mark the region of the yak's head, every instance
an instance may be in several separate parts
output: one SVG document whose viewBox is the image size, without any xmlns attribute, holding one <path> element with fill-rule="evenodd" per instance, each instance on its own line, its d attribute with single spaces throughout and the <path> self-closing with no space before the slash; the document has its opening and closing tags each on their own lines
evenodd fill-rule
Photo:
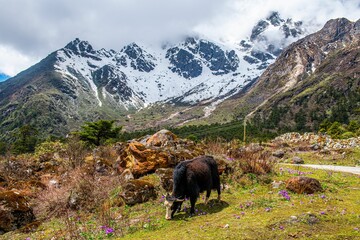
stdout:
<svg viewBox="0 0 360 240">
<path fill-rule="evenodd" d="M 178 209 L 180 210 L 182 202 L 185 200 L 183 199 L 179 199 L 173 196 L 170 196 L 167 192 L 167 194 L 165 197 L 164 206 L 165 204 L 166 209 L 166 213 L 165 218 L 168 220 L 172 219 L 174 214 Z"/>
</svg>

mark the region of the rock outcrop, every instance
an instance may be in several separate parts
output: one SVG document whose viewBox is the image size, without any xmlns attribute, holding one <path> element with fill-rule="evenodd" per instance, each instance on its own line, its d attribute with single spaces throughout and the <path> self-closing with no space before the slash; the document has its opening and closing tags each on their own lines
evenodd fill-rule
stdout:
<svg viewBox="0 0 360 240">
<path fill-rule="evenodd" d="M 125 169 L 130 169 L 135 178 L 142 176 L 148 173 L 153 173 L 159 168 L 170 168 L 175 166 L 179 162 L 186 159 L 191 159 L 200 155 L 204 155 L 204 150 L 200 148 L 193 142 L 188 140 L 184 140 L 179 138 L 168 130 L 162 130 L 151 136 L 148 136 L 142 139 L 136 140 L 126 143 L 118 143 L 117 147 L 117 151 L 119 155 L 117 163 L 120 172 Z"/>
<path fill-rule="evenodd" d="M 24 226 L 34 221 L 35 221 L 35 216 L 32 209 L 29 204 L 27 200 L 20 192 L 14 191 L 2 191 L 0 194 L 0 234 L 4 234 L 6 232 L 15 230 Z"/>
</svg>

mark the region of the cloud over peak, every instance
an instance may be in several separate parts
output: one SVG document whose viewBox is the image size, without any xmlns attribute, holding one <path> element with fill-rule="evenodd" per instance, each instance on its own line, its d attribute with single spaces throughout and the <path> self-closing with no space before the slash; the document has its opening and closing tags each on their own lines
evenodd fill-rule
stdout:
<svg viewBox="0 0 360 240">
<path fill-rule="evenodd" d="M 197 34 L 225 42 L 236 42 L 248 35 L 258 20 L 265 17 L 272 11 L 278 11 L 283 18 L 292 18 L 296 20 L 302 20 L 315 31 L 331 18 L 346 17 L 353 21 L 360 15 L 360 8 L 358 0 L 294 0 L 290 1 L 278 0 L 199 0 L 195 1 L 189 0 L 116 0 L 105 0 L 101 1 L 93 0 L 16 0 L 12 1 L 0 0 L 1 5 L 0 12 L 0 71 L 13 75 L 24 68 L 27 63 L 31 65 L 51 52 L 62 47 L 69 42 L 77 37 L 88 41 L 93 44 L 95 48 L 103 48 L 119 50 L 126 44 L 133 42 L 143 42 L 149 44 L 157 44 L 168 41 L 175 41 L 184 35 Z"/>
</svg>

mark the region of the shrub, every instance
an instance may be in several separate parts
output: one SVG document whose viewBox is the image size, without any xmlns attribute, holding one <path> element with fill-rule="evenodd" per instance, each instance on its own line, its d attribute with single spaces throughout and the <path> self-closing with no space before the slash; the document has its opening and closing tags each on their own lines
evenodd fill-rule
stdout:
<svg viewBox="0 0 360 240">
<path fill-rule="evenodd" d="M 344 127 L 338 122 L 333 122 L 332 124 L 327 131 L 328 134 L 333 138 L 339 138 L 345 131 Z"/>
<path fill-rule="evenodd" d="M 76 135 L 70 135 L 67 141 L 67 143 L 64 147 L 64 151 L 67 158 L 67 160 L 66 165 L 71 168 L 73 169 L 77 167 L 80 167 L 84 162 L 85 157 L 87 152 L 87 150 L 85 142 L 81 141 L 79 137 Z"/>
<path fill-rule="evenodd" d="M 64 217 L 70 212 L 75 212 L 80 210 L 86 212 L 92 212 L 97 209 L 101 209 L 102 205 L 109 197 L 110 192 L 115 188 L 120 185 L 120 179 L 116 176 L 105 176 L 97 177 L 87 172 L 87 166 L 81 169 L 77 168 L 69 171 L 65 179 L 63 179 L 59 187 L 51 187 L 44 190 L 38 194 L 37 198 L 33 200 L 35 214 L 39 217 Z"/>
<path fill-rule="evenodd" d="M 253 151 L 241 149 L 236 152 L 235 158 L 230 158 L 229 165 L 231 172 L 223 177 L 225 181 L 233 182 L 242 186 L 242 187 L 246 187 L 254 183 L 254 182 L 258 182 L 267 184 L 271 182 L 271 178 L 268 177 L 268 174 L 273 173 L 276 162 L 275 158 L 272 157 L 270 152 L 266 151 Z"/>
<path fill-rule="evenodd" d="M 82 131 L 78 132 L 79 135 L 81 139 L 90 145 L 94 145 L 97 146 L 105 144 L 107 141 L 108 143 L 115 142 L 112 139 L 118 138 L 121 127 L 113 127 L 114 121 L 102 120 L 100 120 L 96 122 L 86 122 L 82 127 L 81 125 Z"/>
<path fill-rule="evenodd" d="M 205 140 L 204 142 L 206 146 L 206 150 L 207 154 L 215 155 L 219 155 L 226 154 L 227 152 L 227 143 L 224 139 L 220 138 L 215 139 L 217 140 Z"/>
<path fill-rule="evenodd" d="M 356 134 L 352 132 L 345 132 L 341 134 L 340 138 L 342 139 L 346 139 L 354 137 L 356 137 Z"/>
<path fill-rule="evenodd" d="M 35 151 L 35 156 L 39 157 L 40 156 L 48 154 L 61 153 L 63 153 L 65 150 L 65 145 L 59 141 L 46 141 L 36 146 Z"/>
</svg>

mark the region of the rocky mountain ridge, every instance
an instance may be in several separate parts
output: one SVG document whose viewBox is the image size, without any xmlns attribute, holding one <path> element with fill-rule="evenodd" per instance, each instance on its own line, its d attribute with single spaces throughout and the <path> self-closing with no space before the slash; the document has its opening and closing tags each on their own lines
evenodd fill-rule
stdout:
<svg viewBox="0 0 360 240">
<path fill-rule="evenodd" d="M 34 124 L 41 128 L 45 127 L 47 132 L 56 135 L 65 133 L 77 127 L 85 121 L 94 121 L 102 118 L 111 119 L 127 118 L 128 114 L 146 108 L 155 103 L 166 104 L 174 106 L 204 106 L 205 117 L 211 114 L 216 105 L 239 92 L 244 86 L 256 80 L 269 64 L 275 61 L 276 56 L 289 41 L 293 41 L 300 37 L 304 32 L 301 28 L 301 22 L 294 23 L 290 20 L 284 21 L 277 13 L 273 13 L 263 22 L 259 22 L 248 39 L 230 47 L 221 43 L 197 37 L 189 37 L 177 44 L 160 49 L 153 49 L 133 43 L 123 47 L 120 51 L 101 49 L 95 50 L 89 42 L 76 39 L 68 43 L 65 47 L 54 52 L 37 64 L 14 77 L 5 83 L 0 84 L 0 108 L 3 113 L 0 117 L 1 123 L 1 135 L 23 124 Z M 274 31 L 281 35 L 285 40 L 275 44 L 269 37 Z M 288 29 L 293 35 L 288 35 L 284 29 Z M 287 39 L 291 36 L 292 40 Z"/>
<path fill-rule="evenodd" d="M 321 30 L 302 39 L 292 44 L 283 51 L 275 63 L 266 70 L 245 97 L 244 101 L 253 103 L 254 110 L 247 114 L 247 119 L 256 116 L 256 120 L 270 118 L 280 114 L 282 121 L 276 119 L 274 124 L 278 127 L 296 127 L 308 130 L 316 129 L 322 120 L 329 118 L 333 121 L 343 122 L 334 116 L 338 113 L 343 116 L 347 116 L 347 120 L 359 118 L 357 112 L 360 86 L 359 77 L 360 70 L 359 59 L 360 20 L 352 22 L 344 18 L 329 20 Z"/>
</svg>

